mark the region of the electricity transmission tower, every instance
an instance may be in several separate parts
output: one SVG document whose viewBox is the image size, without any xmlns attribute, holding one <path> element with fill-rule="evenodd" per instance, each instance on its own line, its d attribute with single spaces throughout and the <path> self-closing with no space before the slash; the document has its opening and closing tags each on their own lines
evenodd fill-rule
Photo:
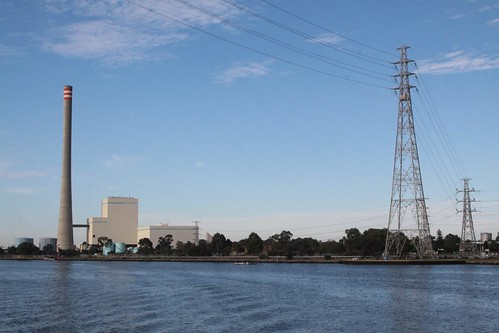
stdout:
<svg viewBox="0 0 499 333">
<path fill-rule="evenodd" d="M 411 97 L 411 89 L 415 87 L 410 85 L 409 78 L 415 73 L 409 72 L 409 64 L 414 61 L 407 58 L 407 52 L 408 46 L 403 46 L 398 49 L 400 52 L 400 61 L 396 62 L 400 69 L 398 74 L 399 86 L 393 90 L 398 90 L 399 97 L 397 130 L 390 209 L 384 255 L 386 259 L 393 251 L 399 259 L 407 240 L 411 240 L 420 259 L 427 258 L 433 258 L 434 254 L 430 232 L 428 218 L 423 189 L 414 124 Z"/>
<path fill-rule="evenodd" d="M 193 221 L 194 225 L 195 225 L 194 230 L 194 244 L 197 245 L 199 244 L 199 223 L 202 223 L 199 221 Z"/>
<path fill-rule="evenodd" d="M 476 210 L 471 208 L 471 202 L 475 202 L 475 199 L 470 199 L 470 192 L 475 192 L 475 189 L 469 189 L 469 178 L 463 179 L 464 183 L 464 187 L 462 191 L 458 191 L 458 193 L 463 192 L 463 200 L 458 202 L 463 202 L 463 207 L 462 211 L 457 211 L 463 213 L 462 226 L 461 238 L 460 243 L 459 252 L 461 256 L 476 256 L 479 254 L 478 251 L 474 229 L 472 216 L 472 212 L 476 212 Z"/>
</svg>

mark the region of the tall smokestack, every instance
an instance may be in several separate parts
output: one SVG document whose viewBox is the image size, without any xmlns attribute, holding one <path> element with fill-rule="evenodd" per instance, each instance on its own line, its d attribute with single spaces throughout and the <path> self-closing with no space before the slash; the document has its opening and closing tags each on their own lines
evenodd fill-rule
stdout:
<svg viewBox="0 0 499 333">
<path fill-rule="evenodd" d="M 62 170 L 60 200 L 59 219 L 57 243 L 60 250 L 70 250 L 74 249 L 73 229 L 72 204 L 71 175 L 71 149 L 72 117 L 72 86 L 64 86 L 64 98 L 63 143 Z"/>
</svg>

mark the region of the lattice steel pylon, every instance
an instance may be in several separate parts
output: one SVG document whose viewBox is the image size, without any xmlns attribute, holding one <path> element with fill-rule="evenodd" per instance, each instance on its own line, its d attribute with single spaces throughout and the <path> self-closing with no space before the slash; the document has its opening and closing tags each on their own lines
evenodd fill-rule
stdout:
<svg viewBox="0 0 499 333">
<path fill-rule="evenodd" d="M 410 85 L 409 78 L 415 73 L 409 72 L 409 64 L 414 61 L 407 58 L 407 52 L 408 46 L 403 46 L 398 49 L 401 56 L 400 61 L 395 63 L 400 69 L 398 74 L 399 86 L 393 90 L 398 90 L 398 116 L 396 141 L 390 209 L 384 255 L 385 259 L 394 252 L 397 258 L 401 257 L 406 240 L 411 240 L 420 259 L 434 257 L 431 237 L 421 175 L 412 108 L 411 91 L 414 86 Z"/>
<path fill-rule="evenodd" d="M 461 256 L 478 256 L 479 252 L 477 247 L 475 234 L 474 229 L 472 216 L 472 212 L 477 211 L 471 208 L 471 202 L 475 202 L 475 199 L 470 199 L 470 192 L 474 192 L 474 189 L 469 189 L 469 179 L 465 177 L 464 182 L 464 186 L 463 190 L 458 192 L 463 192 L 463 208 L 461 212 L 463 213 L 462 226 L 461 238 L 460 243 L 459 252 Z"/>
</svg>

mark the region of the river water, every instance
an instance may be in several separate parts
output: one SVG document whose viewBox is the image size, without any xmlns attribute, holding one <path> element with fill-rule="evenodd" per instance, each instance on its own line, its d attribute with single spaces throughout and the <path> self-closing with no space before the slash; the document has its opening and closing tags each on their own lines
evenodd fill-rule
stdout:
<svg viewBox="0 0 499 333">
<path fill-rule="evenodd" d="M 329 264 L 272 264 L 238 265 L 227 263 L 112 262 L 0 261 L 0 332 L 269 332 L 497 332 L 499 328 L 499 266 L 458 265 L 440 266 L 372 266 Z"/>
</svg>

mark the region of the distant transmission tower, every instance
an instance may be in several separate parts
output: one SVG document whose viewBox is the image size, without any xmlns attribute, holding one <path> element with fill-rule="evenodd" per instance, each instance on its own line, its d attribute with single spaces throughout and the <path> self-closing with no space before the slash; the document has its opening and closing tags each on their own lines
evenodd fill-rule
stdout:
<svg viewBox="0 0 499 333">
<path fill-rule="evenodd" d="M 197 245 L 199 244 L 199 223 L 202 223 L 199 221 L 193 221 L 194 225 L 195 223 L 194 232 L 194 244 Z"/>
<path fill-rule="evenodd" d="M 399 259 L 401 255 L 407 239 L 411 240 L 420 259 L 427 258 L 433 258 L 434 255 L 422 182 L 413 116 L 411 97 L 411 86 L 409 82 L 409 77 L 415 74 L 408 71 L 408 65 L 414 60 L 408 60 L 407 55 L 408 46 L 403 46 L 398 49 L 401 55 L 400 61 L 395 63 L 401 67 L 399 73 L 395 76 L 399 78 L 399 87 L 395 88 L 399 94 L 397 132 L 393 173 L 392 190 L 387 234 L 384 255 L 387 258 L 393 251 Z"/>
<path fill-rule="evenodd" d="M 475 192 L 475 189 L 469 189 L 469 178 L 463 179 L 464 183 L 464 187 L 462 191 L 457 191 L 463 193 L 463 207 L 462 211 L 457 211 L 463 213 L 462 226 L 461 238 L 460 243 L 459 252 L 461 256 L 476 256 L 479 254 L 476 242 L 472 216 L 472 212 L 477 211 L 471 207 L 471 202 L 475 202 L 475 199 L 470 199 L 470 192 Z"/>
</svg>

